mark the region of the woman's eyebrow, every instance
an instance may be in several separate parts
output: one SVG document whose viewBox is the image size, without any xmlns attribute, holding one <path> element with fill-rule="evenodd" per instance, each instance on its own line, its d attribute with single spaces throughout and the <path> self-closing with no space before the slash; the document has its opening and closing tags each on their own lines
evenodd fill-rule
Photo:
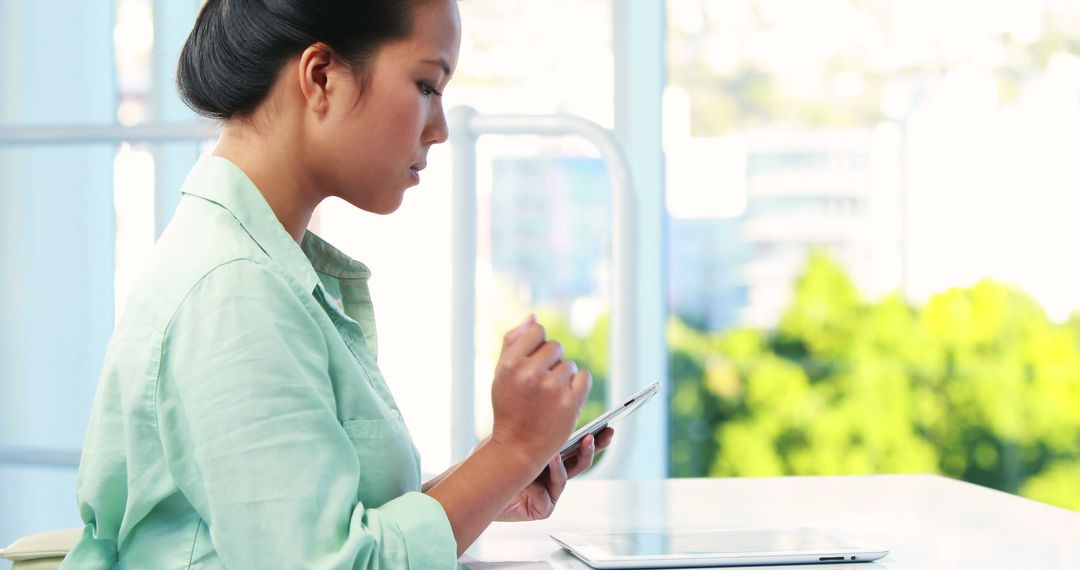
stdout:
<svg viewBox="0 0 1080 570">
<path fill-rule="evenodd" d="M 426 59 L 421 62 L 424 63 L 434 65 L 441 68 L 448 77 L 452 75 L 449 65 L 445 58 L 440 58 L 436 59 Z"/>
</svg>

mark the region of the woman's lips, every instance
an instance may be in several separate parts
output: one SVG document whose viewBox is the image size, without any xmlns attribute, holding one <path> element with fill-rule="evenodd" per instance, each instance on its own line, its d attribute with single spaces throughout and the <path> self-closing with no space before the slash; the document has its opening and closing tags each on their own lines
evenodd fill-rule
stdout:
<svg viewBox="0 0 1080 570">
<path fill-rule="evenodd" d="M 416 183 L 419 183 L 419 172 L 426 167 L 426 163 L 418 163 L 410 166 L 409 170 L 411 175 Z"/>
</svg>

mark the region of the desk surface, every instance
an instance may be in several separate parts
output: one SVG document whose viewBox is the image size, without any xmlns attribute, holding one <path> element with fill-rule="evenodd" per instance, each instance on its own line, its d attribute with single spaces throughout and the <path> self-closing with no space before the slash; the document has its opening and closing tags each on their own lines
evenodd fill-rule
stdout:
<svg viewBox="0 0 1080 570">
<path fill-rule="evenodd" d="M 663 481 L 572 481 L 551 519 L 527 523 L 496 523 L 462 556 L 463 567 L 473 570 L 520 569 L 589 569 L 547 538 L 551 532 L 662 529 L 745 529 L 807 526 L 885 546 L 892 552 L 877 563 L 838 564 L 811 568 L 865 570 L 1028 568 L 1080 570 L 1080 514 L 963 482 L 927 475 L 885 475 L 874 476 L 713 479 L 674 479 Z M 807 570 L 808 566 L 765 567 Z"/>
</svg>

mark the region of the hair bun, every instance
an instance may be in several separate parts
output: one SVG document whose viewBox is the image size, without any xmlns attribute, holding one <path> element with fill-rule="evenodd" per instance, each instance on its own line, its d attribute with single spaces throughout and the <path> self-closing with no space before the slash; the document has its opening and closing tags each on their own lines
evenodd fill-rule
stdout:
<svg viewBox="0 0 1080 570">
<path fill-rule="evenodd" d="M 176 77 L 179 94 L 186 105 L 204 117 L 223 120 L 250 115 L 266 99 L 284 63 L 314 43 L 323 42 L 349 63 L 362 69 L 382 44 L 390 40 L 408 36 L 410 0 L 207 0 L 197 16 L 194 26 L 180 53 Z"/>
</svg>

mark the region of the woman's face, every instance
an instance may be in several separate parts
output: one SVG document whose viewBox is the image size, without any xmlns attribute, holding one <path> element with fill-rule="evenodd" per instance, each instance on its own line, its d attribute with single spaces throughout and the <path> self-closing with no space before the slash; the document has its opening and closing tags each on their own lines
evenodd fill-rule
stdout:
<svg viewBox="0 0 1080 570">
<path fill-rule="evenodd" d="M 419 183 L 430 146 L 446 141 L 448 133 L 441 94 L 456 67 L 460 42 L 460 24 L 456 0 L 425 0 L 413 2 L 412 29 L 409 37 L 384 44 L 376 53 L 362 77 L 357 74 L 351 91 L 348 82 L 337 81 L 339 88 L 329 94 L 331 104 L 313 141 L 312 171 L 325 191 L 369 212 L 384 214 L 393 212 L 400 206 L 406 189 Z"/>
</svg>

